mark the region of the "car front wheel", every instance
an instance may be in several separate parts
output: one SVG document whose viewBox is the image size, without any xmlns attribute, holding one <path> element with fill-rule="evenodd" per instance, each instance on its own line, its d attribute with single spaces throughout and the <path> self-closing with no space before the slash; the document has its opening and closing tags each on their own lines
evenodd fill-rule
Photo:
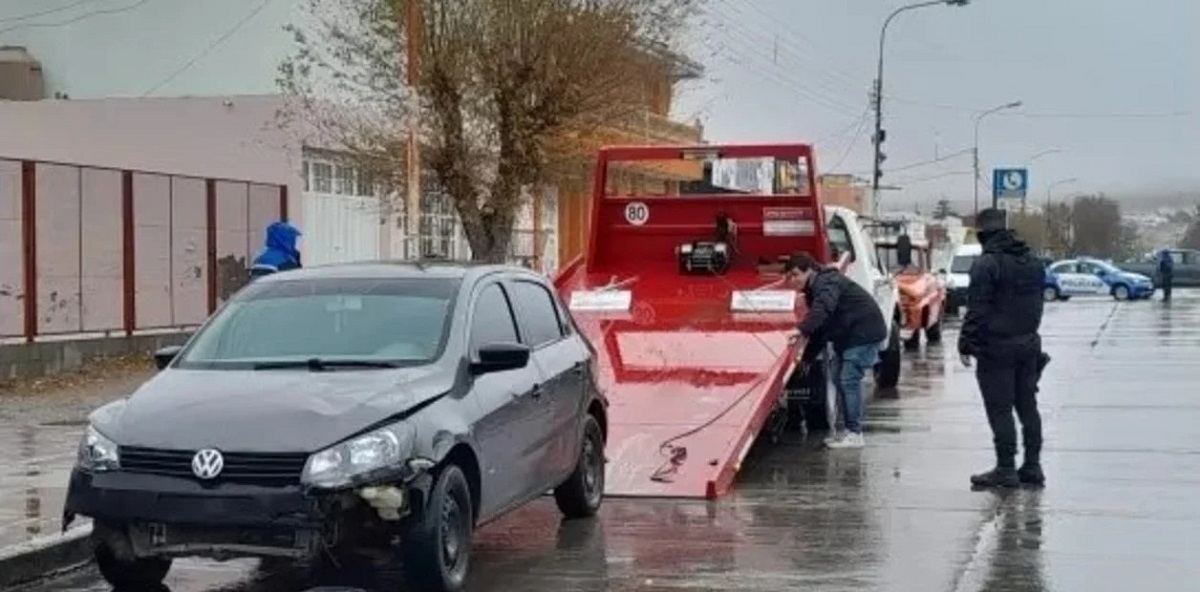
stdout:
<svg viewBox="0 0 1200 592">
<path fill-rule="evenodd" d="M 161 585 L 172 565 L 172 560 L 157 557 L 126 559 L 118 557 L 107 543 L 98 542 L 93 550 L 98 570 L 104 579 L 117 590 L 151 590 Z"/>
<path fill-rule="evenodd" d="M 598 420 L 590 413 L 585 420 L 583 441 L 575 470 L 568 478 L 554 490 L 554 496 L 558 507 L 566 518 L 585 518 L 594 516 L 598 511 L 603 501 L 605 482 L 605 458 L 603 433 Z"/>
<path fill-rule="evenodd" d="M 433 592 L 460 592 L 464 587 L 469 566 L 473 520 L 472 500 L 467 479 L 459 466 L 449 464 L 439 472 L 424 509 L 403 538 L 405 573 L 422 590 Z"/>
<path fill-rule="evenodd" d="M 1043 291 L 1043 297 L 1044 301 L 1048 302 L 1052 302 L 1060 299 L 1061 295 L 1057 287 L 1051 286 L 1046 286 Z"/>
<path fill-rule="evenodd" d="M 1128 300 L 1130 295 L 1129 288 L 1123 285 L 1119 285 L 1113 288 L 1112 294 L 1116 300 Z"/>
</svg>

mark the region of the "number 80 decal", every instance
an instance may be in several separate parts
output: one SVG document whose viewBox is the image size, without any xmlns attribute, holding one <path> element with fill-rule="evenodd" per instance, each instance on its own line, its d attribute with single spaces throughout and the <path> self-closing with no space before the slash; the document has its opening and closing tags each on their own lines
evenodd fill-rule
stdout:
<svg viewBox="0 0 1200 592">
<path fill-rule="evenodd" d="M 625 218 L 628 223 L 637 226 L 643 225 L 648 221 L 650 213 L 647 205 L 642 202 L 631 202 L 625 206 Z"/>
</svg>

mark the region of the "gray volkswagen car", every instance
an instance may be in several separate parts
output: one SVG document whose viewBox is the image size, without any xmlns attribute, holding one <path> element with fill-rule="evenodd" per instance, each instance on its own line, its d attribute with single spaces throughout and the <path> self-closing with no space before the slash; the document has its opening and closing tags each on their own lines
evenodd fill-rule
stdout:
<svg viewBox="0 0 1200 592">
<path fill-rule="evenodd" d="M 571 518 L 593 517 L 603 500 L 607 402 L 596 386 L 593 350 L 543 277 L 523 269 L 499 266 L 371 263 L 312 268 L 276 274 L 256 281 L 234 296 L 183 346 L 157 352 L 160 372 L 131 395 L 94 411 L 80 445 L 64 511 L 64 529 L 76 515 L 92 517 L 96 560 L 103 576 L 114 586 L 146 589 L 164 579 L 173 558 L 185 556 L 278 558 L 315 566 L 367 545 L 394 549 L 408 576 L 426 590 L 461 590 L 467 573 L 472 530 L 551 490 L 562 513 Z"/>
</svg>

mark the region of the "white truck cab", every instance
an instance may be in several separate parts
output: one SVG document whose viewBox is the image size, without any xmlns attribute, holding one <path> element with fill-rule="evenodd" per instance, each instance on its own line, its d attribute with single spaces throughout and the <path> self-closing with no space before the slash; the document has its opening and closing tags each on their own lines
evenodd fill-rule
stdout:
<svg viewBox="0 0 1200 592">
<path fill-rule="evenodd" d="M 898 289 L 894 280 L 878 257 L 873 238 L 860 222 L 858 214 L 848 208 L 826 205 L 825 210 L 825 219 L 832 255 L 837 259 L 848 253 L 852 256 L 844 274 L 873 295 L 889 327 L 889 336 L 886 350 L 881 353 L 881 359 L 875 370 L 876 387 L 893 388 L 899 381 L 901 356 L 900 331 L 901 318 Z"/>
</svg>

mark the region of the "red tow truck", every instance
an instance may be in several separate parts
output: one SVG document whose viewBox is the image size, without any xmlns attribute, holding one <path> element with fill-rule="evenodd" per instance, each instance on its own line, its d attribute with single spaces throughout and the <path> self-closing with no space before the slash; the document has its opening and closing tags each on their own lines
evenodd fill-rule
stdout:
<svg viewBox="0 0 1200 592">
<path fill-rule="evenodd" d="M 585 254 L 563 268 L 554 283 L 580 329 L 595 347 L 600 384 L 610 401 L 606 495 L 621 496 L 717 498 L 728 491 L 752 444 L 763 430 L 775 433 L 787 422 L 790 406 L 824 416 L 824 372 L 801 373 L 812 378 L 807 399 L 793 400 L 797 354 L 805 344 L 791 340 L 803 311 L 803 298 L 782 284 L 782 262 L 793 253 L 804 252 L 835 265 L 831 252 L 850 250 L 839 263 L 850 266 L 857 250 L 864 274 L 875 251 L 851 214 L 839 214 L 840 208 L 823 208 L 817 194 L 813 150 L 808 144 L 771 145 L 626 146 L 601 149 L 596 162 L 589 240 Z M 636 165 L 673 160 L 694 161 L 704 177 L 654 192 L 620 196 L 608 173 Z M 899 371 L 898 332 L 894 330 L 895 360 L 885 353 L 883 379 L 893 385 Z M 890 278 L 862 276 L 882 295 Z M 840 238 L 831 242 L 826 221 L 838 224 Z M 887 313 L 898 319 L 892 284 Z"/>
</svg>

